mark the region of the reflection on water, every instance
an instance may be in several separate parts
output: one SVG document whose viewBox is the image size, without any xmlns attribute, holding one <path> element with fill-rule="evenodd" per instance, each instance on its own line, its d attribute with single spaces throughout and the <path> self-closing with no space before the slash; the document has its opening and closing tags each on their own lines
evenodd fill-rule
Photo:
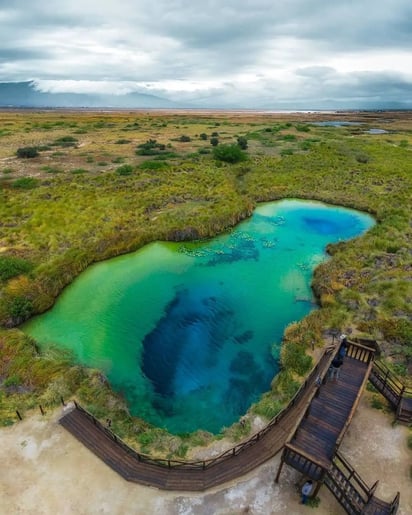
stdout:
<svg viewBox="0 0 412 515">
<path fill-rule="evenodd" d="M 177 244 L 160 242 L 149 245 L 135 253 L 92 266 L 64 291 L 53 309 L 25 324 L 24 329 L 44 346 L 51 342 L 73 349 L 81 363 L 102 369 L 115 389 L 125 395 L 132 413 L 175 433 L 202 429 L 215 432 L 237 420 L 268 388 L 278 369 L 279 344 L 285 327 L 291 322 L 303 318 L 314 306 L 310 283 L 314 268 L 326 258 L 324 250 L 328 243 L 358 236 L 374 223 L 369 216 L 350 210 L 326 206 L 320 203 L 289 200 L 261 205 L 250 218 L 229 233 L 207 242 Z"/>
</svg>

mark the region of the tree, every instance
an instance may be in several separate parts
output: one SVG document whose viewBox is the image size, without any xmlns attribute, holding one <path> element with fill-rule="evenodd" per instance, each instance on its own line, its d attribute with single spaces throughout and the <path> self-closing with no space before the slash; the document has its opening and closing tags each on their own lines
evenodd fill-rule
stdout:
<svg viewBox="0 0 412 515">
<path fill-rule="evenodd" d="M 219 141 L 217 137 L 212 137 L 210 140 L 211 145 L 215 147 L 219 144 Z"/>
<path fill-rule="evenodd" d="M 200 139 L 206 141 L 207 139 L 207 134 L 205 133 L 201 133 L 199 136 Z"/>
<path fill-rule="evenodd" d="M 217 160 L 226 162 L 231 163 L 236 163 L 242 161 L 246 159 L 246 155 L 238 145 L 234 144 L 226 145 L 222 144 L 215 147 L 213 151 L 214 156 Z"/>
</svg>

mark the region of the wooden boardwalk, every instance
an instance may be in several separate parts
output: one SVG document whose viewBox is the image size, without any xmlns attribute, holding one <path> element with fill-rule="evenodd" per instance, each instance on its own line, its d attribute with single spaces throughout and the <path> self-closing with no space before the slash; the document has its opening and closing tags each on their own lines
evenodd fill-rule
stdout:
<svg viewBox="0 0 412 515">
<path fill-rule="evenodd" d="M 276 478 L 277 482 L 284 463 L 288 464 L 316 482 L 315 495 L 323 482 L 350 515 L 365 513 L 384 515 L 395 514 L 399 504 L 399 492 L 391 502 L 382 501 L 374 496 L 376 484 L 369 488 L 348 462 L 338 453 L 338 449 L 355 412 L 365 385 L 372 373 L 374 349 L 350 341 L 338 381 L 327 380 L 327 372 L 337 348 L 328 348 L 288 406 L 267 425 L 263 430 L 219 456 L 208 460 L 191 462 L 152 458 L 138 453 L 129 447 L 88 412 L 76 404 L 65 412 L 59 422 L 105 463 L 127 480 L 167 490 L 184 491 L 201 491 L 220 485 L 244 475 L 274 456 L 283 448 L 281 463 Z"/>
<path fill-rule="evenodd" d="M 249 472 L 277 454 L 283 447 L 308 401 L 317 389 L 315 378 L 326 373 L 332 358 L 331 349 L 325 351 L 322 357 L 290 404 L 261 431 L 242 443 L 227 451 L 217 458 L 195 462 L 182 462 L 167 460 L 156 460 L 137 453 L 125 444 L 91 415 L 78 406 L 66 410 L 59 423 L 65 428 L 104 462 L 127 480 L 168 490 L 202 491 L 235 479 Z"/>
</svg>

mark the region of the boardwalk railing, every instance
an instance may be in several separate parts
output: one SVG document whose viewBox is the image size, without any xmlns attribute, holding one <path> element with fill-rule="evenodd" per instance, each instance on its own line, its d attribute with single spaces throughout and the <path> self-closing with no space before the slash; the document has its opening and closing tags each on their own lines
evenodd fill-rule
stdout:
<svg viewBox="0 0 412 515">
<path fill-rule="evenodd" d="M 392 371 L 381 362 L 376 361 L 373 365 L 369 379 L 373 385 L 388 401 L 396 412 L 396 418 L 402 421 L 408 422 L 412 422 L 412 389 L 407 387 Z"/>
<path fill-rule="evenodd" d="M 75 409 L 82 411 L 93 423 L 97 427 L 114 441 L 117 445 L 121 447 L 130 455 L 137 459 L 139 462 L 146 463 L 168 468 L 176 468 L 196 470 L 205 470 L 221 462 L 238 455 L 248 448 L 254 445 L 258 442 L 278 424 L 285 416 L 302 398 L 307 393 L 309 389 L 313 388 L 313 393 L 317 392 L 315 386 L 323 379 L 334 356 L 335 347 L 329 346 L 324 351 L 319 360 L 289 403 L 274 417 L 270 421 L 263 429 L 253 435 L 245 441 L 240 443 L 224 452 L 217 457 L 204 460 L 192 461 L 183 461 L 171 459 L 154 458 L 136 451 L 129 446 L 110 429 L 103 424 L 94 416 L 75 401 Z"/>
<path fill-rule="evenodd" d="M 399 506 L 400 493 L 398 492 L 392 502 L 387 503 L 375 497 L 375 492 L 378 485 L 378 480 L 370 488 L 355 470 L 341 454 L 337 452 L 329 469 L 325 476 L 325 484 L 345 510 L 348 513 L 352 515 L 360 515 L 363 513 L 376 513 L 390 515 L 395 514 Z"/>
</svg>

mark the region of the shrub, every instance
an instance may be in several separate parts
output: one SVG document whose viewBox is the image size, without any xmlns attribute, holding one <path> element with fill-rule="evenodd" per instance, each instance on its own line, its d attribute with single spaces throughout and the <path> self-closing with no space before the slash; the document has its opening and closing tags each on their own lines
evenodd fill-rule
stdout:
<svg viewBox="0 0 412 515">
<path fill-rule="evenodd" d="M 306 354 L 304 346 L 293 342 L 289 342 L 284 344 L 283 344 L 281 352 L 281 360 L 283 368 L 295 372 L 300 376 L 305 375 L 310 369 L 312 365 L 312 357 Z"/>
<path fill-rule="evenodd" d="M 212 137 L 210 140 L 211 145 L 216 147 L 219 143 L 219 141 L 217 137 Z"/>
<path fill-rule="evenodd" d="M 199 136 L 200 139 L 204 141 L 208 140 L 207 139 L 207 134 L 205 133 L 201 133 Z"/>
<path fill-rule="evenodd" d="M 280 138 L 283 139 L 285 141 L 296 141 L 296 139 L 297 139 L 295 135 L 291 134 L 288 134 L 284 135 Z"/>
<path fill-rule="evenodd" d="M 21 189 L 32 189 L 38 186 L 40 181 L 36 179 L 31 177 L 25 177 L 23 178 L 17 179 L 12 183 L 12 187 L 14 188 Z"/>
<path fill-rule="evenodd" d="M 237 138 L 237 142 L 238 146 L 243 150 L 246 150 L 248 146 L 248 142 L 246 137 L 245 136 L 241 136 Z"/>
<path fill-rule="evenodd" d="M 145 143 L 138 145 L 136 152 L 137 155 L 156 155 L 160 153 L 161 152 L 165 151 L 166 147 L 164 144 L 161 144 L 157 142 L 157 141 L 153 139 L 148 139 Z"/>
<path fill-rule="evenodd" d="M 131 142 L 131 140 L 125 139 L 120 139 L 115 142 L 117 144 L 127 144 Z"/>
<path fill-rule="evenodd" d="M 310 132 L 310 128 L 309 125 L 303 124 L 297 124 L 295 127 L 297 131 L 302 132 Z"/>
<path fill-rule="evenodd" d="M 55 146 L 68 147 L 74 146 L 76 145 L 78 140 L 72 136 L 65 136 L 58 138 L 54 141 L 53 145 Z"/>
<path fill-rule="evenodd" d="M 139 168 L 145 170 L 155 170 L 167 167 L 168 165 L 167 163 L 160 161 L 145 161 L 139 165 Z"/>
<path fill-rule="evenodd" d="M 130 175 L 132 174 L 134 170 L 133 166 L 129 165 L 128 163 L 117 168 L 116 171 L 117 174 L 123 176 Z"/>
<path fill-rule="evenodd" d="M 39 156 L 39 153 L 37 147 L 21 147 L 23 148 L 18 148 L 16 154 L 18 158 L 34 158 Z"/>
<path fill-rule="evenodd" d="M 22 381 L 21 380 L 20 376 L 15 374 L 9 377 L 4 381 L 3 386 L 5 387 L 16 386 L 20 385 Z"/>
<path fill-rule="evenodd" d="M 33 306 L 31 301 L 25 297 L 21 296 L 13 298 L 9 303 L 9 312 L 12 317 L 16 323 L 20 323 L 29 318 L 33 311 Z"/>
<path fill-rule="evenodd" d="M 363 153 L 358 153 L 356 156 L 356 160 L 358 163 L 365 164 L 369 162 L 369 157 L 367 154 Z"/>
<path fill-rule="evenodd" d="M 215 147 L 213 153 L 215 159 L 233 164 L 242 161 L 246 159 L 246 155 L 237 144 L 223 145 L 223 144 Z"/>
<path fill-rule="evenodd" d="M 189 136 L 185 135 L 181 135 L 178 140 L 178 141 L 183 142 L 190 142 L 191 140 L 191 138 Z"/>
<path fill-rule="evenodd" d="M 10 256 L 2 256 L 0 259 L 0 281 L 6 281 L 13 277 L 29 272 L 32 268 L 32 264 L 23 259 Z"/>
</svg>

